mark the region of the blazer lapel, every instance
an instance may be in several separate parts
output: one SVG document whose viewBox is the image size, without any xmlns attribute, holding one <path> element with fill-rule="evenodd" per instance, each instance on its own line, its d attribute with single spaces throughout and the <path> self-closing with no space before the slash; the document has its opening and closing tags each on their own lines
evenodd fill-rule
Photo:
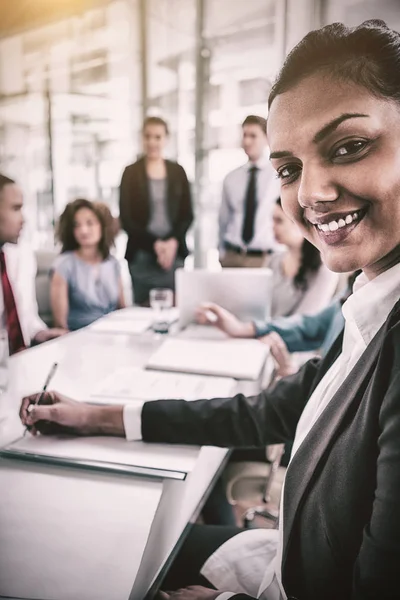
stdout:
<svg viewBox="0 0 400 600">
<path fill-rule="evenodd" d="M 388 321 L 386 321 L 342 384 L 314 425 L 294 456 L 287 470 L 285 481 L 283 513 L 283 546 L 282 569 L 284 568 L 290 542 L 291 533 L 295 519 L 301 505 L 302 500 L 320 461 L 333 442 L 335 434 L 348 410 L 355 400 L 361 400 L 369 380 L 368 374 L 374 369 L 383 340 L 388 327 Z M 331 353 L 327 357 L 327 363 Z"/>
<path fill-rule="evenodd" d="M 176 211 L 174 193 L 174 183 L 173 174 L 174 176 L 172 164 L 169 160 L 165 160 L 167 175 L 167 197 L 166 199 L 167 203 L 168 213 L 170 221 L 172 227 L 175 221 Z"/>
</svg>

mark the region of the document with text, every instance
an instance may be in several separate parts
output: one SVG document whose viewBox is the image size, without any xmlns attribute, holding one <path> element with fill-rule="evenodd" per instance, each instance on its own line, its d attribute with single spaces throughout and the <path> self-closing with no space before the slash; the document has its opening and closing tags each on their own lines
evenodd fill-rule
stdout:
<svg viewBox="0 0 400 600">
<path fill-rule="evenodd" d="M 124 367 L 109 375 L 99 383 L 98 387 L 93 390 L 89 401 L 97 403 L 118 403 L 137 400 L 145 401 L 161 399 L 179 399 L 192 400 L 216 397 L 227 397 L 233 394 L 236 384 L 234 378 L 202 376 L 189 374 L 170 373 L 161 371 L 140 369 L 134 367 L 130 368 Z"/>
</svg>

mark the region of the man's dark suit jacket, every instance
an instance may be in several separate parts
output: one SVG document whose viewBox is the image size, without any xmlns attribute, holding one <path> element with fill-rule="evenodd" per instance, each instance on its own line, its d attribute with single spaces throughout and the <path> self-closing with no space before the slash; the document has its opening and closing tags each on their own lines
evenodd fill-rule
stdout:
<svg viewBox="0 0 400 600">
<path fill-rule="evenodd" d="M 123 173 L 120 186 L 120 218 L 123 229 L 128 233 L 128 240 L 125 258 L 130 262 L 139 249 L 152 253 L 154 243 L 157 238 L 147 230 L 150 217 L 150 205 L 149 190 L 144 157 L 135 163 L 126 167 Z M 193 219 L 190 186 L 185 171 L 179 164 L 166 160 L 167 182 L 167 202 L 172 231 L 162 239 L 176 238 L 179 244 L 178 249 L 178 255 L 183 258 L 187 257 L 188 252 L 185 240 L 186 233 Z"/>
<path fill-rule="evenodd" d="M 400 304 L 398 302 L 381 329 L 321 415 L 294 457 L 287 471 L 284 496 L 282 581 L 288 597 L 303 600 L 391 600 L 400 598 Z M 145 403 L 142 413 L 142 432 L 144 441 L 231 447 L 258 446 L 292 440 L 301 414 L 314 389 L 341 352 L 342 339 L 341 335 L 323 360 L 314 359 L 306 364 L 298 374 L 282 379 L 274 389 L 250 398 L 238 395 L 231 399 L 202 400 L 195 402 L 169 400 Z M 234 595 L 235 600 L 249 600 L 249 595 Z"/>
</svg>

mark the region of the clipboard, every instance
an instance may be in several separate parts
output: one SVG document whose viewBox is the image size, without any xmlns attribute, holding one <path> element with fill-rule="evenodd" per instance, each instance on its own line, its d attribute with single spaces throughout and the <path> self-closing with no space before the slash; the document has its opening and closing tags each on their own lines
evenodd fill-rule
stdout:
<svg viewBox="0 0 400 600">
<path fill-rule="evenodd" d="M 0 449 L 0 458 L 72 468 L 113 473 L 162 479 L 185 480 L 188 474 L 193 468 L 197 459 L 200 448 L 196 446 L 191 447 L 183 446 L 170 446 L 140 442 L 129 442 L 124 439 L 108 437 L 79 437 L 63 435 L 51 436 L 29 436 L 21 437 Z"/>
</svg>

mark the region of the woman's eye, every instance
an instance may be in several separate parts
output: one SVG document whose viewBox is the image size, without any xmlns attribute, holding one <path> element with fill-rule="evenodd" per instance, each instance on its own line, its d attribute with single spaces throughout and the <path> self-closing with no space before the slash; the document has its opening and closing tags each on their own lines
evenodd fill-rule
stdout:
<svg viewBox="0 0 400 600">
<path fill-rule="evenodd" d="M 333 155 L 336 159 L 336 157 L 340 157 L 352 155 L 356 154 L 366 146 L 367 142 L 359 140 L 360 141 L 353 141 L 342 145 L 335 150 Z"/>
<path fill-rule="evenodd" d="M 284 180 L 293 179 L 298 173 L 300 169 L 301 168 L 297 165 L 287 165 L 282 167 L 277 170 L 277 177 L 282 180 Z"/>
</svg>

